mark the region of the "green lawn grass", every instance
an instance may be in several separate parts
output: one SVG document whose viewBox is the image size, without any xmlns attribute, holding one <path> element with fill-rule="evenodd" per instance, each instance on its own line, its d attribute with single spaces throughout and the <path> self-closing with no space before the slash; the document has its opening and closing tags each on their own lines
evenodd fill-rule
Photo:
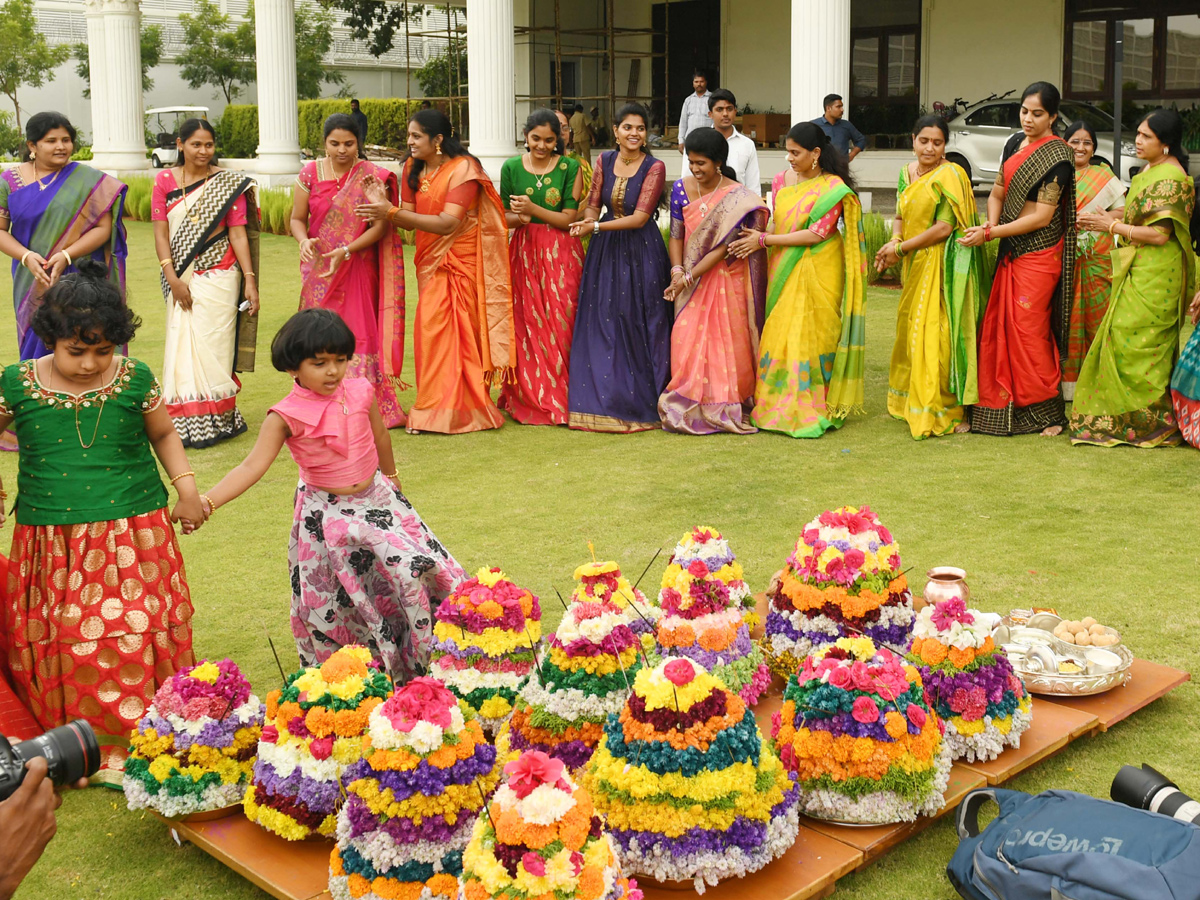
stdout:
<svg viewBox="0 0 1200 900">
<path fill-rule="evenodd" d="M 551 586 L 567 593 L 574 567 L 588 558 L 587 541 L 636 579 L 657 548 L 666 548 L 642 586 L 652 591 L 677 538 L 694 524 L 711 524 L 725 532 L 757 592 L 784 562 L 803 524 L 826 507 L 870 503 L 899 541 L 917 591 L 929 566 L 949 563 L 967 569 L 975 606 L 999 612 L 1033 604 L 1053 606 L 1076 619 L 1089 614 L 1119 629 L 1135 654 L 1185 669 L 1197 669 L 1200 455 L 1192 449 L 1146 451 L 1071 447 L 1066 438 L 957 436 L 916 443 L 885 411 L 886 381 L 898 292 L 872 288 L 868 304 L 867 415 L 814 442 L 772 435 L 687 437 L 658 432 L 617 436 L 508 425 L 497 431 L 453 437 L 392 432 L 406 494 L 466 569 L 495 564 L 541 596 L 548 624 L 562 614 Z M 196 655 L 234 658 L 263 697 L 279 680 L 265 637 L 269 629 L 288 668 L 297 664 L 288 629 L 287 542 L 296 469 L 285 453 L 258 486 L 182 542 L 195 610 Z M 96 789 L 68 795 L 59 816 L 59 833 L 18 897 L 142 900 L 246 900 L 267 896 L 196 848 L 175 846 L 164 827 L 148 814 L 128 812 L 118 793 Z M 1101 736 L 1080 741 L 1011 785 L 1030 792 L 1058 786 L 1103 796 L 1120 764 L 1147 760 L 1199 797 L 1194 728 L 1200 713 L 1196 688 L 1190 684 Z M 189 457 L 203 487 L 209 487 L 247 452 L 268 407 L 288 392 L 288 378 L 269 367 L 269 340 L 298 303 L 298 255 L 293 240 L 264 234 L 260 281 L 264 306 L 258 371 L 245 376 L 240 403 L 252 433 Z M 846 898 L 949 898 L 955 896 L 942 872 L 956 841 L 950 821 L 943 821 L 837 887 Z M 145 323 L 130 352 L 160 370 L 164 316 L 149 224 L 130 224 L 129 298 Z M 4 316 L 0 342 L 10 363 L 15 345 L 12 318 Z M 13 486 L 17 461 L 3 454 L 0 473 Z M 417 293 L 409 265 L 409 319 Z M 413 381 L 410 350 L 405 380 Z"/>
</svg>

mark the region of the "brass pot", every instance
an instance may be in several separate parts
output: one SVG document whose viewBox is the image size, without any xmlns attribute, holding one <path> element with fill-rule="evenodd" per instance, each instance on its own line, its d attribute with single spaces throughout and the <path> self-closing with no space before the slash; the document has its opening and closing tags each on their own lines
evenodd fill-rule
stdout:
<svg viewBox="0 0 1200 900">
<path fill-rule="evenodd" d="M 923 592 L 924 599 L 929 606 L 940 602 L 957 598 L 961 599 L 966 606 L 969 602 L 970 594 L 969 588 L 966 582 L 966 571 L 959 568 L 946 566 L 932 568 L 927 573 L 928 580 Z"/>
</svg>

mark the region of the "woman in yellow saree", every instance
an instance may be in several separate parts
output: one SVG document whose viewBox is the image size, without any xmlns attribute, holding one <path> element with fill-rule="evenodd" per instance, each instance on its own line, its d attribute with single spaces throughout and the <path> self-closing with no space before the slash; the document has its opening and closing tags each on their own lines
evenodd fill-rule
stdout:
<svg viewBox="0 0 1200 900">
<path fill-rule="evenodd" d="M 762 248 L 775 248 L 770 259 L 766 318 L 759 346 L 758 376 L 751 419 L 753 426 L 799 438 L 819 438 L 827 429 L 839 427 L 850 413 L 863 411 L 865 251 L 861 206 L 853 190 L 846 160 L 831 145 L 824 131 L 810 122 L 793 126 L 785 141 L 790 169 L 776 177 L 774 185 L 775 208 L 773 232 L 742 228 L 742 236 L 729 247 L 741 259 Z M 843 219 L 845 236 L 837 227 Z"/>
<path fill-rule="evenodd" d="M 1119 244 L 1113 255 L 1112 293 L 1108 308 L 1081 368 L 1070 420 L 1072 443 L 1104 446 L 1127 444 L 1144 448 L 1179 445 L 1182 439 L 1172 406 L 1170 388 L 1173 368 L 1179 356 L 1179 334 L 1195 280 L 1191 230 L 1196 198 L 1192 179 L 1187 173 L 1188 156 L 1182 147 L 1182 121 L 1177 112 L 1159 109 L 1140 121 L 1135 140 L 1138 156 L 1148 163 L 1133 178 L 1122 221 L 1106 213 L 1085 214 L 1080 221 L 1081 228 L 1115 235 Z"/>
<path fill-rule="evenodd" d="M 956 239 L 979 222 L 971 182 L 963 169 L 943 158 L 949 128 L 940 116 L 925 116 L 914 125 L 913 144 L 917 159 L 900 171 L 893 239 L 876 254 L 875 267 L 881 272 L 900 261 L 903 266 L 903 284 L 889 375 L 888 411 L 894 418 L 907 420 L 913 439 L 969 431 L 964 406 L 977 402 L 977 328 L 990 285 L 982 249 L 959 246 Z"/>
</svg>

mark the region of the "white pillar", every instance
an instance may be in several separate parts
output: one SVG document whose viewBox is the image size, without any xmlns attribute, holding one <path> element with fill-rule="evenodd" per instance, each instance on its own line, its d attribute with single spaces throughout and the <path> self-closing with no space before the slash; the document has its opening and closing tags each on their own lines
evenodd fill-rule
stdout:
<svg viewBox="0 0 1200 900">
<path fill-rule="evenodd" d="M 793 124 L 814 119 L 823 114 L 822 99 L 829 93 L 839 93 L 849 106 L 850 62 L 850 28 L 851 0 L 791 0 L 791 116 Z M 799 48 L 811 48 L 808 52 Z"/>
<path fill-rule="evenodd" d="M 267 177 L 265 183 L 285 180 L 299 172 L 301 166 L 299 141 L 295 41 L 295 9 L 293 0 L 259 0 L 255 3 L 259 132 L 256 172 Z"/>
<path fill-rule="evenodd" d="M 140 28 L 141 23 L 139 0 L 84 0 L 88 24 L 89 54 L 93 123 L 93 166 L 109 172 L 146 169 L 149 165 L 145 137 L 141 73 Z"/>
<path fill-rule="evenodd" d="M 502 162 L 516 153 L 514 32 L 512 0 L 467 0 L 467 30 L 470 142 L 471 153 L 481 160 L 490 176 L 498 182 Z"/>
</svg>

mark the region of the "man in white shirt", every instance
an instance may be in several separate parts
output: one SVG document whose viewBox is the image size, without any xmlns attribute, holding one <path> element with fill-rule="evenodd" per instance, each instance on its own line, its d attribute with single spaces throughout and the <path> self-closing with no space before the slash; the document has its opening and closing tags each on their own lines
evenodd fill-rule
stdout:
<svg viewBox="0 0 1200 900">
<path fill-rule="evenodd" d="M 762 192 L 756 144 L 752 139 L 737 131 L 733 124 L 737 114 L 736 100 L 732 92 L 725 89 L 718 89 L 710 93 L 708 102 L 712 126 L 727 139 L 729 147 L 727 165 L 735 171 L 737 179 L 741 184 L 761 196 Z"/>
<path fill-rule="evenodd" d="M 712 123 L 709 117 L 708 99 L 710 95 L 707 89 L 707 80 L 705 74 L 697 70 L 694 74 L 693 80 L 694 94 L 687 97 L 684 101 L 680 118 L 678 133 L 678 143 L 680 154 L 684 155 L 686 168 L 686 155 L 684 149 L 684 143 L 688 133 L 698 127 L 710 127 Z"/>
</svg>

